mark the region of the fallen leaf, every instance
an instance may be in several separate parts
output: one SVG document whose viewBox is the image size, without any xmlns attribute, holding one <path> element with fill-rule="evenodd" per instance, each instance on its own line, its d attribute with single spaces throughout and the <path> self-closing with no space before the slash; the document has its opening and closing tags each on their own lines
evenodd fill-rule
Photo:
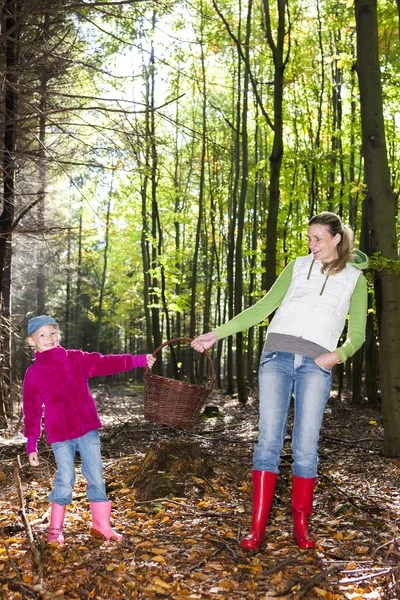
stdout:
<svg viewBox="0 0 400 600">
<path fill-rule="evenodd" d="M 166 589 L 170 589 L 172 586 L 166 582 L 161 579 L 160 577 L 156 576 L 153 580 L 155 584 Z"/>
</svg>

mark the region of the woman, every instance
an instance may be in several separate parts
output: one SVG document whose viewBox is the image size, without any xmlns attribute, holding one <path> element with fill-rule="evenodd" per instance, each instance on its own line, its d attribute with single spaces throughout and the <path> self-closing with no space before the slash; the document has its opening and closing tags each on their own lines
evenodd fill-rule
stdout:
<svg viewBox="0 0 400 600">
<path fill-rule="evenodd" d="M 294 537 L 299 548 L 314 548 L 315 544 L 308 532 L 307 516 L 312 513 L 313 491 L 317 474 L 319 437 L 323 416 L 330 393 L 332 381 L 332 369 L 338 362 L 343 362 L 360 348 L 364 341 L 367 310 L 367 291 L 366 280 L 360 270 L 368 266 L 367 256 L 358 250 L 352 251 L 352 232 L 335 213 L 322 212 L 309 220 L 307 237 L 310 255 L 300 257 L 289 263 L 268 293 L 257 303 L 215 330 L 197 337 L 192 343 L 192 347 L 201 352 L 214 344 L 217 340 L 244 330 L 264 320 L 276 309 L 275 314 L 269 325 L 259 368 L 259 395 L 260 399 L 259 434 L 253 458 L 253 513 L 250 533 L 239 543 L 242 548 L 253 551 L 258 550 L 265 540 L 265 532 L 276 483 L 292 394 L 294 392 L 294 424 L 292 438 L 293 465 L 292 512 L 294 523 Z M 345 324 L 349 315 L 347 338 L 341 346 L 337 345 Z"/>
</svg>

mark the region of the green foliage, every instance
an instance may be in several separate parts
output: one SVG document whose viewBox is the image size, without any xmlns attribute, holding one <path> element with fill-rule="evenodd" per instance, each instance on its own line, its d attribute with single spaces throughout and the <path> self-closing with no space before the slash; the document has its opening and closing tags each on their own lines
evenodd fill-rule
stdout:
<svg viewBox="0 0 400 600">
<path fill-rule="evenodd" d="M 376 271 L 385 271 L 390 274 L 400 276 L 400 259 L 390 259 L 386 257 L 380 252 L 376 252 L 369 258 L 369 263 L 371 268 Z"/>
<path fill-rule="evenodd" d="M 46 224 L 64 227 L 46 236 L 44 259 L 46 275 L 46 308 L 64 322 L 67 302 L 74 341 L 88 347 L 93 342 L 100 312 L 100 284 L 106 259 L 106 278 L 102 308 L 101 343 L 108 348 L 128 347 L 136 337 L 143 346 L 150 308 L 159 315 L 161 335 L 165 339 L 168 318 L 172 332 L 188 333 L 200 185 L 204 185 L 204 208 L 202 216 L 196 294 L 197 331 L 218 326 L 229 314 L 227 291 L 229 228 L 235 220 L 242 160 L 241 149 L 244 68 L 239 51 L 212 3 L 167 2 L 163 4 L 135 3 L 103 7 L 81 6 L 63 16 L 70 29 L 63 43 L 70 48 L 69 60 L 62 61 L 61 78 L 51 80 L 52 111 L 47 116 L 47 173 Z M 291 23 L 284 34 L 288 52 L 283 94 L 283 152 L 277 237 L 277 273 L 297 255 L 308 252 L 305 232 L 309 216 L 319 210 L 340 211 L 345 222 L 355 206 L 355 226 L 359 232 L 361 217 L 361 200 L 364 195 L 358 92 L 353 67 L 356 51 L 353 3 L 295 2 L 290 5 Z M 269 183 L 273 132 L 260 108 L 259 100 L 273 122 L 274 62 L 265 32 L 262 3 L 254 2 L 251 25 L 250 66 L 259 97 L 251 85 L 247 113 L 249 169 L 243 236 L 243 305 L 257 300 L 263 295 L 269 207 Z M 393 190 L 399 190 L 398 61 L 397 17 L 395 3 L 381 2 L 379 7 L 386 124 Z M 40 257 L 35 255 L 35 268 L 27 268 L 25 256 L 36 253 L 34 240 L 27 240 L 28 249 L 15 249 L 15 309 L 19 315 L 35 304 L 35 269 Z M 243 45 L 248 2 L 216 2 L 237 40 Z M 391 261 L 378 254 L 371 258 L 371 268 L 398 273 L 398 261 Z M 19 186 L 25 190 L 38 174 L 24 171 Z M 107 203 L 110 197 L 109 244 L 105 254 Z M 200 179 L 204 130 L 206 159 L 203 183 Z M 271 23 L 276 37 L 276 7 L 272 6 Z M 152 94 L 156 109 L 150 112 Z M 240 171 L 234 172 L 237 157 Z M 38 114 L 32 118 L 36 128 Z M 203 113 L 203 91 L 206 95 Z"/>
</svg>

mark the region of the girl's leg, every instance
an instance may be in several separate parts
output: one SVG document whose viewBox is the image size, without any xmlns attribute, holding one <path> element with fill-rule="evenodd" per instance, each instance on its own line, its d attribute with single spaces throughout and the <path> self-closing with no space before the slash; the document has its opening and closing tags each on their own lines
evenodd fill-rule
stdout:
<svg viewBox="0 0 400 600">
<path fill-rule="evenodd" d="M 54 487 L 49 496 L 49 500 L 53 503 L 64 506 L 72 503 L 72 490 L 75 483 L 76 476 L 74 468 L 74 464 L 76 449 L 76 440 L 69 440 L 62 442 L 56 442 L 51 445 L 57 465 L 57 472 L 53 483 Z"/>
<path fill-rule="evenodd" d="M 78 439 L 82 463 L 82 472 L 88 482 L 87 489 L 87 495 L 90 502 L 92 517 L 92 526 L 90 531 L 92 535 L 99 536 L 107 540 L 111 539 L 122 540 L 123 536 L 112 529 L 110 522 L 111 509 L 112 503 L 108 499 L 106 493 L 103 475 L 100 440 L 97 429 Z"/>
<path fill-rule="evenodd" d="M 87 434 L 77 439 L 78 449 L 80 453 L 82 462 L 82 472 L 87 482 L 87 497 L 92 502 L 108 502 L 103 475 L 103 468 L 101 454 L 101 448 L 99 435 L 97 430 L 93 430 Z"/>
</svg>

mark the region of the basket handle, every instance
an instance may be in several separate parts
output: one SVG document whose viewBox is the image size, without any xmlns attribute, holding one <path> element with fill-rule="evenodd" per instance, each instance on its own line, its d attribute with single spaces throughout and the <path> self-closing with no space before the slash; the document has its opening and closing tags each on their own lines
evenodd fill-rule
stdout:
<svg viewBox="0 0 400 600">
<path fill-rule="evenodd" d="M 174 338 L 165 342 L 153 351 L 152 355 L 155 356 L 157 352 L 159 352 L 163 348 L 168 345 L 177 342 L 187 342 L 189 343 L 193 341 L 192 338 L 181 337 L 183 338 Z M 211 390 L 213 386 L 215 378 L 215 371 L 214 367 L 213 362 L 207 350 L 204 350 L 203 354 L 205 355 L 210 365 L 211 377 L 210 381 L 207 387 Z M 150 369 L 148 366 L 145 370 L 145 374 L 149 373 Z"/>
</svg>

